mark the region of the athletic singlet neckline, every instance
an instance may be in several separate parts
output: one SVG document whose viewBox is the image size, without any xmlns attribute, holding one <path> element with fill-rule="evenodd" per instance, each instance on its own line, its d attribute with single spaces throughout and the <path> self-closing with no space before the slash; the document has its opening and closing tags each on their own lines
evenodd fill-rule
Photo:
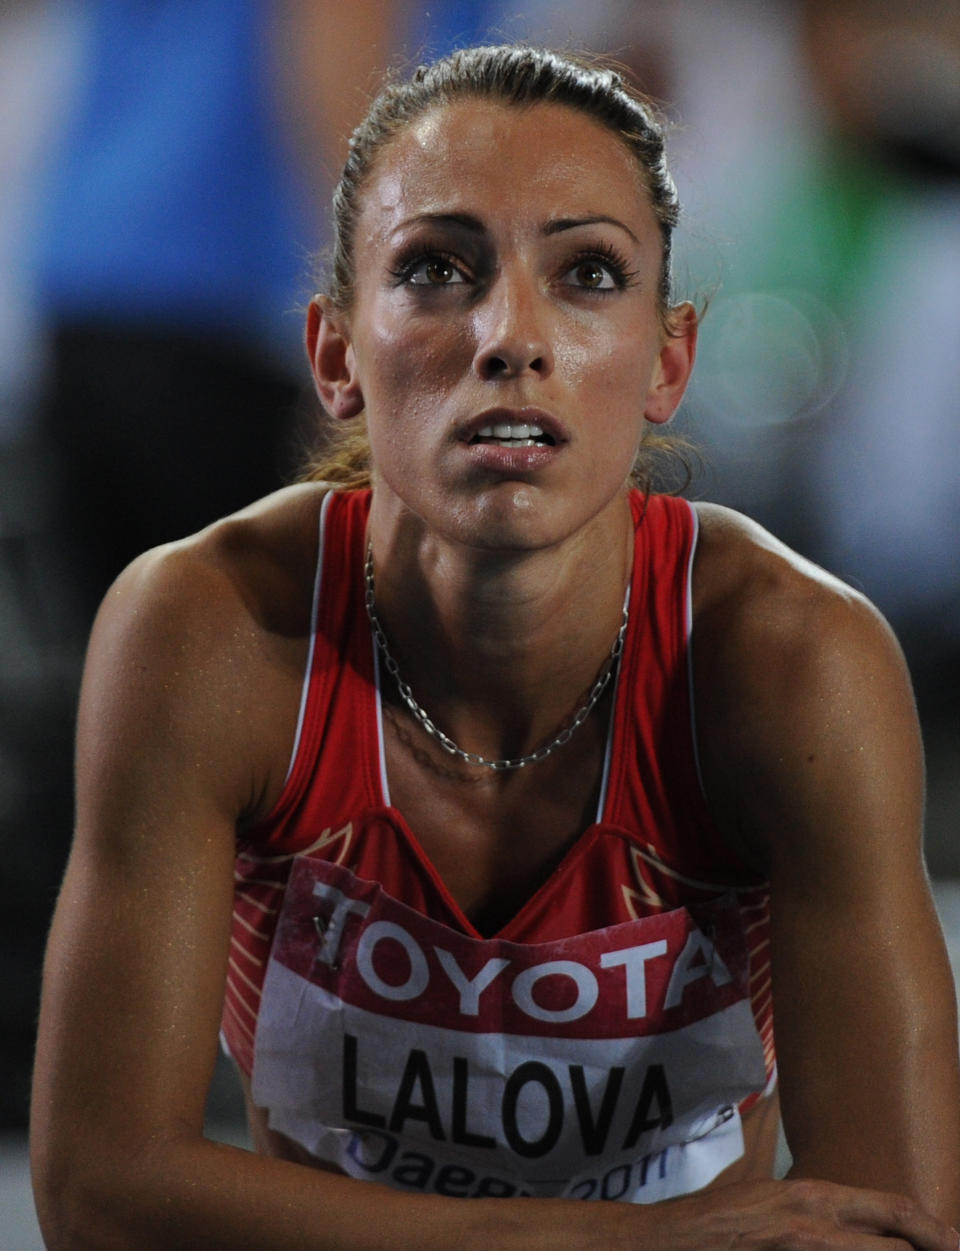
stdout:
<svg viewBox="0 0 960 1251">
<path fill-rule="evenodd" d="M 613 680 L 613 697 L 608 715 L 600 783 L 600 792 L 593 821 L 573 837 L 560 859 L 511 915 L 503 925 L 491 933 L 485 933 L 476 926 L 459 903 L 403 813 L 392 804 L 387 776 L 380 658 L 371 629 L 370 646 L 373 662 L 373 689 L 377 768 L 366 770 L 375 792 L 374 809 L 388 818 L 391 827 L 423 870 L 442 903 L 459 926 L 472 937 L 485 940 L 496 939 L 511 941 L 513 933 L 520 928 L 529 913 L 540 906 L 546 893 L 560 888 L 562 881 L 602 834 L 609 833 L 625 839 L 631 844 L 637 842 L 630 833 L 604 820 L 604 813 L 608 805 L 610 776 L 615 738 L 624 732 L 626 709 L 620 707 L 624 696 L 622 686 L 622 656 L 628 653 L 631 632 L 638 628 L 635 615 L 631 613 L 623 649 Z M 635 553 L 627 591 L 628 603 L 636 598 L 634 585 L 637 574 L 637 558 Z M 635 532 L 643 521 L 631 507 Z M 365 753 L 370 754 L 369 739 L 365 745 Z"/>
<path fill-rule="evenodd" d="M 558 862 L 500 927 L 487 932 L 477 926 L 454 896 L 446 882 L 401 812 L 392 806 L 378 806 L 372 811 L 388 825 L 406 852 L 411 855 L 426 875 L 439 904 L 447 915 L 442 917 L 431 907 L 426 914 L 443 925 L 452 922 L 468 936 L 481 941 L 501 941 L 525 943 L 522 932 L 530 913 L 542 908 L 545 896 L 563 890 L 565 881 L 601 836 L 611 836 L 625 840 L 629 845 L 636 845 L 636 839 L 627 831 L 602 821 L 593 822 L 575 837 Z M 365 837 L 377 836 L 368 830 Z"/>
<path fill-rule="evenodd" d="M 625 644 L 614 681 L 614 695 L 609 713 L 600 790 L 595 819 L 573 838 L 558 861 L 500 928 L 486 935 L 469 919 L 403 814 L 391 803 L 384 754 L 384 729 L 377 648 L 362 606 L 362 592 L 355 583 L 352 594 L 359 605 L 358 619 L 363 621 L 365 635 L 358 638 L 357 664 L 369 675 L 362 694 L 365 708 L 357 719 L 360 740 L 357 761 L 367 799 L 360 812 L 389 826 L 404 851 L 409 854 L 425 876 L 436 903 L 455 924 L 473 937 L 523 941 L 512 937 L 551 891 L 569 877 L 571 870 L 603 834 L 623 840 L 646 856 L 654 850 L 615 818 L 614 804 L 617 782 L 612 776 L 618 749 L 628 731 L 627 695 L 624 679 L 624 658 L 630 654 L 636 630 L 641 628 L 636 611 L 631 613 Z M 328 562 L 329 510 L 338 493 L 332 490 L 324 498 L 320 512 L 320 541 L 314 590 L 313 627 L 294 749 L 286 783 L 297 788 L 279 797 L 274 814 L 289 805 L 310 779 L 301 762 L 302 732 L 307 713 L 322 592 Z M 348 558 L 348 567 L 354 568 L 366 547 L 366 516 L 369 509 L 369 492 L 365 492 L 351 546 L 356 549 Z M 645 602 L 647 573 L 636 551 L 630 581 L 631 601 Z M 684 633 L 690 638 L 689 582 L 698 529 L 696 513 L 688 506 L 693 526 L 693 540 L 686 554 L 687 594 Z M 642 524 L 647 509 L 638 507 L 630 498 L 635 530 Z M 721 893 L 729 889 L 729 884 L 697 882 L 696 886 Z M 661 868 L 672 876 L 676 870 L 657 853 L 653 853 Z M 365 836 L 377 837 L 370 828 Z M 299 772 L 301 781 L 293 782 Z"/>
</svg>

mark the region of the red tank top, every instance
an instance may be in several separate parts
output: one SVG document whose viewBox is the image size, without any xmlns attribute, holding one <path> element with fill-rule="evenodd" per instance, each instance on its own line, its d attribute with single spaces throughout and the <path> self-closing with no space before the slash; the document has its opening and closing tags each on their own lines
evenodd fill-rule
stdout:
<svg viewBox="0 0 960 1251">
<path fill-rule="evenodd" d="M 596 818 L 549 877 L 497 934 L 483 938 L 458 906 L 390 798 L 384 763 L 377 657 L 364 607 L 364 561 L 369 492 L 331 492 L 323 501 L 310 649 L 293 760 L 281 797 L 269 818 L 239 838 L 233 928 L 223 1023 L 223 1039 L 275 1128 L 348 1173 L 405 1188 L 463 1195 L 548 1194 L 649 1201 L 699 1188 L 743 1151 L 738 1116 L 774 1076 L 767 886 L 724 843 L 704 801 L 696 757 L 690 672 L 690 579 L 698 523 L 690 505 L 669 497 L 630 497 L 637 535 L 626 633 Z"/>
</svg>

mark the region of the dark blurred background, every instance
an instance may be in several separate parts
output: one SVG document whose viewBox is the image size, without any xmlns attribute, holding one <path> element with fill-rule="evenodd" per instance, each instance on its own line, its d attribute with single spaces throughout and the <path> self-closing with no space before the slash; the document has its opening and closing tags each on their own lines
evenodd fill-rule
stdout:
<svg viewBox="0 0 960 1251">
<path fill-rule="evenodd" d="M 6 0 L 0 7 L 0 875 L 0 1131 L 23 1134 L 43 942 L 70 840 L 73 721 L 84 645 L 96 605 L 118 570 L 142 548 L 188 533 L 288 480 L 311 438 L 316 412 L 300 347 L 302 309 L 312 290 L 312 257 L 323 248 L 331 175 L 381 69 L 490 36 L 613 54 L 664 107 L 685 215 L 677 246 L 676 295 L 708 303 L 695 379 L 677 421 L 704 457 L 692 494 L 744 509 L 807 556 L 866 592 L 888 616 L 904 645 L 917 690 L 929 759 L 928 861 L 948 923 L 960 874 L 960 11 L 954 0 L 481 0 L 352 0 Z"/>
</svg>

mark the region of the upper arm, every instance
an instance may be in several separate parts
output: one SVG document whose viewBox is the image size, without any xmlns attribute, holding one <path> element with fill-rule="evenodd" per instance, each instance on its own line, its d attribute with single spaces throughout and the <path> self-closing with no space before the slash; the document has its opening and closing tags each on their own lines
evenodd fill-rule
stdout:
<svg viewBox="0 0 960 1251">
<path fill-rule="evenodd" d="M 740 601 L 732 606 L 720 597 L 706 617 L 705 635 L 713 647 L 697 669 L 707 788 L 718 793 L 721 823 L 765 861 L 770 876 L 774 1013 L 784 1124 L 797 1172 L 910 1193 L 953 1221 L 960 1215 L 960 1093 L 953 983 L 922 860 L 924 774 L 920 734 L 906 666 L 889 628 L 863 598 L 772 548 L 748 553 Z"/>
<path fill-rule="evenodd" d="M 42 1194 L 87 1170 L 134 1168 L 152 1144 L 179 1133 L 201 1132 L 205 1093 L 214 1062 L 229 938 L 235 823 L 257 787 L 257 764 L 244 723 L 250 714 L 244 695 L 254 650 L 229 587 L 223 577 L 192 557 L 178 554 L 143 558 L 121 577 L 102 608 L 90 644 L 78 719 L 76 831 L 47 949 L 32 1113 L 34 1148 Z"/>
</svg>

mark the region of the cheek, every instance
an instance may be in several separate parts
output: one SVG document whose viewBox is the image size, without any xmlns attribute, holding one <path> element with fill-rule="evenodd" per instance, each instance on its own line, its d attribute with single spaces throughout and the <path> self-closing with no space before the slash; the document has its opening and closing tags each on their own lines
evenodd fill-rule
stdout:
<svg viewBox="0 0 960 1251">
<path fill-rule="evenodd" d="M 361 375 L 367 381 L 363 391 L 370 405 L 382 404 L 389 410 L 400 408 L 422 408 L 433 405 L 462 371 L 462 358 L 467 348 L 460 340 L 464 338 L 450 328 L 438 329 L 436 322 L 419 324 L 408 315 L 401 319 L 388 313 L 370 319 L 364 341 L 360 362 Z"/>
<path fill-rule="evenodd" d="M 418 477 L 418 467 L 427 447 L 438 438 L 437 419 L 456 379 L 457 370 L 451 359 L 454 354 L 438 337 L 435 326 L 428 332 L 407 323 L 400 334 L 388 318 L 370 322 L 364 340 L 361 363 L 367 425 L 373 459 L 381 468 L 388 467 L 389 478 Z"/>
<path fill-rule="evenodd" d="M 593 435 L 587 454 L 598 481 L 607 481 L 610 476 L 619 482 L 629 474 L 645 430 L 644 410 L 657 354 L 657 346 L 648 335 L 638 335 L 635 325 L 593 336 L 589 344 L 572 345 L 564 350 L 570 378 L 579 395 Z"/>
<path fill-rule="evenodd" d="M 589 394 L 594 402 L 601 398 L 613 413 L 630 414 L 643 410 L 656 352 L 634 331 L 614 328 L 585 337 L 572 337 L 557 345 L 556 356 L 557 364 L 569 385 L 582 390 L 585 398 Z"/>
</svg>

